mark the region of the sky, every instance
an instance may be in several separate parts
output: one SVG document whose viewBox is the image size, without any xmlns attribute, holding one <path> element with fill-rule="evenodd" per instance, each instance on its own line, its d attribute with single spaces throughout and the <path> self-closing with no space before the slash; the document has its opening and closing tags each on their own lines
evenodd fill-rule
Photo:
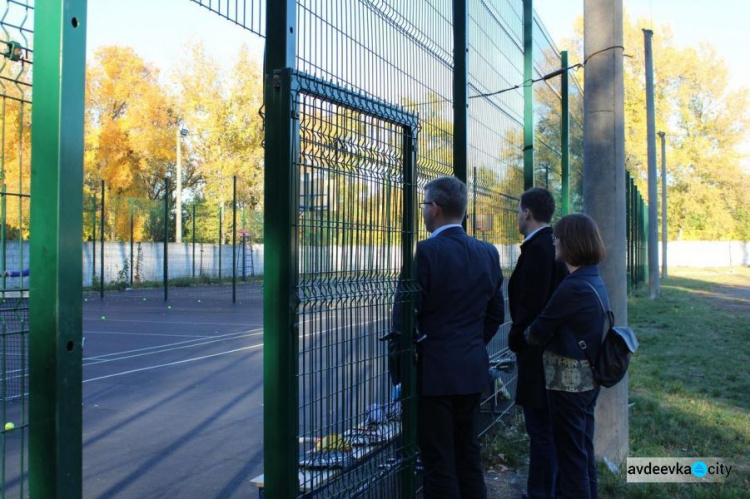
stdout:
<svg viewBox="0 0 750 499">
<path fill-rule="evenodd" d="M 750 88 L 750 45 L 747 34 L 750 17 L 750 0 L 714 0 L 710 2 L 699 0 L 623 0 L 624 8 L 632 18 L 644 20 L 647 24 L 642 27 L 654 29 L 654 37 L 659 36 L 658 27 L 668 25 L 673 33 L 673 40 L 676 46 L 696 46 L 703 41 L 711 43 L 725 61 L 729 71 L 729 85 L 731 89 Z M 573 25 L 578 16 L 583 15 L 583 0 L 533 0 L 534 8 L 560 49 L 561 40 L 573 38 Z M 739 149 L 747 156 L 742 166 L 750 173 L 750 132 L 746 132 L 746 137 Z"/>
<path fill-rule="evenodd" d="M 725 60 L 730 71 L 730 83 L 733 88 L 750 87 L 750 45 L 747 41 L 748 22 L 750 21 L 750 3 L 746 0 L 714 0 L 710 2 L 701 0 L 623 0 L 624 8 L 632 18 L 643 19 L 647 23 L 642 27 L 653 29 L 655 37 L 659 36 L 658 26 L 668 25 L 672 28 L 674 41 L 677 46 L 696 46 L 702 41 L 711 42 Z M 573 36 L 573 25 L 576 18 L 583 14 L 583 0 L 533 0 L 534 8 L 556 42 Z"/>
<path fill-rule="evenodd" d="M 202 40 L 207 47 L 215 47 L 218 60 L 228 67 L 242 43 L 246 43 L 261 64 L 263 46 L 261 38 L 189 0 L 88 0 L 87 49 L 89 55 L 101 45 L 116 44 L 133 46 L 138 54 L 163 69 L 162 76 L 166 77 L 169 71 L 185 55 L 184 46 L 189 39 Z M 631 17 L 645 20 L 644 28 L 653 28 L 655 37 L 659 37 L 658 26 L 670 25 L 676 46 L 696 46 L 703 40 L 713 44 L 724 59 L 730 71 L 730 87 L 750 87 L 750 43 L 746 43 L 750 8 L 749 0 L 622 0 Z M 573 37 L 574 20 L 583 13 L 584 0 L 533 0 L 535 10 L 560 49 L 561 40 Z M 750 133 L 743 149 L 750 155 Z M 250 5 L 264 0 L 239 0 Z"/>
<path fill-rule="evenodd" d="M 88 58 L 98 47 L 114 44 L 132 46 L 140 56 L 167 72 L 186 54 L 184 47 L 189 40 L 201 40 L 206 47 L 214 47 L 217 59 L 226 66 L 230 65 L 241 44 L 246 43 L 259 62 L 262 62 L 262 41 L 260 37 L 189 0 L 89 0 L 87 17 L 87 52 Z"/>
</svg>

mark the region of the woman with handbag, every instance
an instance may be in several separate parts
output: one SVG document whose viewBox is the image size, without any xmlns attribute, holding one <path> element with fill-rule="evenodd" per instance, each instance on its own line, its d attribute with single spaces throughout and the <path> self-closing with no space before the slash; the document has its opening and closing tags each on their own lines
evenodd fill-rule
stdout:
<svg viewBox="0 0 750 499">
<path fill-rule="evenodd" d="M 545 346 L 543 361 L 549 409 L 558 466 L 557 491 L 560 498 L 597 498 L 597 481 L 593 442 L 594 432 L 594 411 L 600 388 L 596 381 L 588 358 L 596 359 L 602 336 L 605 315 L 600 299 L 606 309 L 610 308 L 607 292 L 597 266 L 604 259 L 604 244 L 595 222 L 585 214 L 571 214 L 560 219 L 554 227 L 554 242 L 556 259 L 565 263 L 570 273 L 560 284 L 539 316 L 523 333 L 528 344 Z"/>
</svg>

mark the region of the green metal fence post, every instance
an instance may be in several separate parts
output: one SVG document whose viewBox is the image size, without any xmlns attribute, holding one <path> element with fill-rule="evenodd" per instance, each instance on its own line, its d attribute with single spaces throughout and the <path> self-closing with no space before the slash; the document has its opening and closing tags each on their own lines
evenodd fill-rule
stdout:
<svg viewBox="0 0 750 499">
<path fill-rule="evenodd" d="M 232 299 L 233 303 L 236 303 L 237 266 L 236 243 L 236 232 L 237 212 L 236 208 L 237 202 L 237 176 L 233 175 L 233 199 L 232 206 L 233 210 L 232 217 L 233 215 L 232 226 Z"/>
<path fill-rule="evenodd" d="M 196 227 L 196 205 L 194 201 L 192 208 L 192 278 L 195 279 L 195 265 L 196 239 L 195 235 Z"/>
<path fill-rule="evenodd" d="M 629 173 L 626 170 L 625 174 L 626 202 L 626 237 L 627 241 L 626 254 L 627 293 L 629 294 L 632 288 L 632 250 L 631 246 L 632 242 L 631 226 L 632 216 L 631 209 L 632 205 L 631 200 L 631 190 Z"/>
<path fill-rule="evenodd" d="M 91 286 L 93 287 L 96 282 L 96 241 L 97 239 L 96 230 L 97 209 L 96 196 L 95 192 L 92 198 L 92 263 L 92 271 Z"/>
<path fill-rule="evenodd" d="M 2 269 L 3 273 L 2 280 L 3 297 L 5 296 L 4 292 L 6 288 L 6 279 L 5 270 L 7 270 L 7 261 L 6 254 L 7 256 L 6 237 L 6 216 L 7 210 L 6 189 L 6 185 L 2 184 L 2 196 L 0 210 L 1 211 L 0 216 L 1 221 L 0 232 L 2 256 Z"/>
<path fill-rule="evenodd" d="M 569 161 L 569 148 L 570 144 L 569 135 L 570 116 L 569 105 L 569 74 L 567 70 L 561 73 L 561 158 L 562 192 L 562 216 L 569 214 L 569 188 L 570 184 Z M 568 68 L 568 51 L 561 51 L 561 63 L 562 69 Z"/>
<path fill-rule="evenodd" d="M 129 200 L 130 226 L 130 265 L 129 274 L 130 287 L 132 288 L 133 284 L 134 266 L 134 201 L 132 197 Z"/>
<path fill-rule="evenodd" d="M 82 216 L 84 92 L 86 21 L 86 0 L 38 0 L 35 5 L 34 26 L 34 89 L 31 184 L 31 248 L 30 331 L 29 474 L 30 496 L 40 498 L 82 498 L 82 356 L 80 347 L 82 331 Z"/>
<path fill-rule="evenodd" d="M 168 301 L 168 237 L 169 203 L 169 192 L 170 184 L 168 176 L 165 180 L 164 210 L 164 232 L 163 255 L 163 274 L 164 296 L 164 302 Z"/>
<path fill-rule="evenodd" d="M 454 176 L 467 183 L 468 145 L 468 17 L 467 0 L 453 0 L 453 27 L 454 49 L 453 90 L 454 133 L 453 142 L 453 162 Z"/>
<path fill-rule="evenodd" d="M 223 223 L 223 213 L 224 207 L 222 202 L 219 207 L 219 230 L 218 253 L 218 275 L 219 281 L 221 281 L 222 275 L 222 245 Z"/>
<path fill-rule="evenodd" d="M 105 221 L 105 184 L 104 180 L 101 180 L 101 192 L 100 215 L 100 277 L 100 300 L 103 300 L 104 294 L 104 243 Z"/>
<path fill-rule="evenodd" d="M 413 360 L 414 346 L 411 335 L 403 334 L 400 338 L 400 348 L 403 353 L 400 360 L 400 372 L 405 373 L 402 377 L 402 403 L 403 411 L 401 420 L 404 447 L 407 451 L 408 463 L 401 471 L 401 490 L 403 498 L 416 497 L 416 482 L 415 477 L 417 446 L 417 387 L 416 370 Z M 402 246 L 402 260 L 404 264 L 404 273 L 412 284 L 417 282 L 416 253 L 417 240 L 419 225 L 417 211 L 417 182 L 416 159 L 417 130 L 407 128 L 404 138 L 404 207 L 403 236 L 405 240 Z M 402 331 L 413 331 L 415 315 L 410 312 L 403 314 Z M 409 292 L 408 310 L 415 310 L 415 293 Z"/>
<path fill-rule="evenodd" d="M 534 186 L 534 115 L 533 110 L 534 102 L 533 87 L 532 83 L 533 75 L 533 9 L 532 0 L 523 0 L 523 28 L 524 50 L 524 166 L 524 190 L 528 189 Z"/>
<path fill-rule="evenodd" d="M 296 233 L 292 230 L 299 208 L 298 188 L 299 179 L 293 174 L 296 150 L 294 146 L 299 124 L 291 115 L 294 109 L 290 78 L 282 78 L 281 69 L 296 67 L 297 7 L 295 0 L 267 0 L 266 31 L 267 36 L 264 72 L 265 139 L 266 145 L 264 163 L 275 167 L 266 169 L 264 183 L 264 239 L 266 247 L 264 267 L 264 441 L 264 457 L 265 492 L 267 496 L 279 499 L 295 498 L 299 494 L 298 465 L 299 442 L 297 438 L 299 417 L 297 384 L 299 327 L 296 308 L 298 300 L 296 293 L 297 267 Z"/>
</svg>

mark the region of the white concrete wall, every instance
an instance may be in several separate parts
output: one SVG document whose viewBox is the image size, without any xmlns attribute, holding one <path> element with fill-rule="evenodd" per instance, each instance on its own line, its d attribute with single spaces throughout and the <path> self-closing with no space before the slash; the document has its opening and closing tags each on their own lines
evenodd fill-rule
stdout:
<svg viewBox="0 0 750 499">
<path fill-rule="evenodd" d="M 187 243 L 168 243 L 168 271 L 169 279 L 193 277 L 193 267 L 195 276 L 207 276 L 216 279 L 219 275 L 219 245 L 196 243 L 194 257 L 192 243 Z M 134 278 L 142 282 L 159 282 L 163 280 L 164 243 L 133 243 L 134 263 L 135 270 Z M 104 284 L 118 281 L 120 273 L 126 265 L 130 266 L 130 242 L 104 242 Z M 92 254 L 93 245 L 90 241 L 83 244 L 83 286 L 91 286 L 94 272 L 99 279 L 101 264 L 101 246 L 97 241 L 95 258 Z M 248 245 L 245 249 L 245 276 L 263 275 L 263 245 Z M 224 278 L 232 276 L 232 245 L 221 245 L 221 276 Z M 237 275 L 242 277 L 242 246 L 237 246 Z"/>
<path fill-rule="evenodd" d="M 681 267 L 696 267 L 701 268 L 743 266 L 750 266 L 750 242 L 734 241 L 675 241 L 667 243 L 667 262 L 668 268 Z M 659 260 L 661 266 L 662 248 L 659 244 Z"/>
<path fill-rule="evenodd" d="M 750 242 L 734 241 L 673 241 L 668 243 L 668 268 L 683 267 L 706 268 L 716 267 L 750 266 Z M 340 270 L 343 265 L 365 268 L 383 254 L 383 247 L 374 252 L 364 249 L 359 253 L 348 248 L 334 247 L 321 253 L 315 262 L 300 262 L 303 269 L 306 264 L 310 271 Z M 144 281 L 161 281 L 163 277 L 163 243 L 134 243 L 135 256 L 141 255 L 140 262 L 136 261 L 137 275 Z M 191 277 L 193 272 L 193 258 L 192 243 L 169 243 L 169 278 Z M 105 267 L 104 271 L 105 283 L 116 281 L 125 261 L 130 262 L 130 243 L 104 242 Z M 195 253 L 195 276 L 204 275 L 215 278 L 219 276 L 218 261 L 218 245 L 197 243 Z M 28 241 L 20 244 L 9 240 L 6 244 L 5 269 L 16 270 L 29 267 L 29 252 Z M 248 245 L 245 254 L 245 275 L 263 275 L 264 245 Z M 83 246 L 83 286 L 92 286 L 92 242 L 85 242 Z M 518 255 L 518 245 L 501 246 L 497 244 L 503 268 L 509 268 L 514 265 Z M 232 246 L 222 245 L 222 277 L 230 277 L 232 269 Z M 238 246 L 237 275 L 242 276 L 242 248 Z M 390 257 L 393 262 L 400 262 L 400 248 L 391 248 Z M 96 250 L 96 273 L 98 277 L 100 266 L 100 247 L 97 241 Z M 9 278 L 9 287 L 18 278 Z M 661 265 L 661 243 L 658 251 Z"/>
</svg>

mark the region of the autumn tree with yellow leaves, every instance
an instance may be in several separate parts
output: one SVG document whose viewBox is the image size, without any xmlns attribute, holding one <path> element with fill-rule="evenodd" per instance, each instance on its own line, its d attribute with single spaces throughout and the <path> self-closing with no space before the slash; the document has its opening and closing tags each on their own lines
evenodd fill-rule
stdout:
<svg viewBox="0 0 750 499">
<path fill-rule="evenodd" d="M 258 113 L 262 100 L 261 70 L 243 47 L 232 70 L 225 72 L 200 44 L 192 44 L 187 49 L 185 60 L 173 74 L 164 76 L 129 47 L 113 46 L 100 48 L 88 63 L 86 87 L 85 190 L 89 198 L 99 195 L 100 181 L 104 180 L 107 211 L 105 233 L 108 238 L 127 240 L 130 229 L 129 203 L 135 199 L 134 238 L 140 240 L 159 240 L 163 235 L 163 220 L 166 178 L 175 176 L 178 131 L 185 128 L 189 133 L 181 139 L 182 159 L 183 221 L 187 222 L 192 215 L 187 203 L 197 203 L 203 216 L 196 230 L 206 241 L 217 238 L 219 213 L 232 199 L 232 177 L 238 175 L 238 198 L 243 209 L 258 209 L 262 200 L 262 121 Z M 170 239 L 174 238 L 174 180 L 170 185 Z M 187 233 L 191 224 L 183 223 L 183 230 Z"/>
</svg>

